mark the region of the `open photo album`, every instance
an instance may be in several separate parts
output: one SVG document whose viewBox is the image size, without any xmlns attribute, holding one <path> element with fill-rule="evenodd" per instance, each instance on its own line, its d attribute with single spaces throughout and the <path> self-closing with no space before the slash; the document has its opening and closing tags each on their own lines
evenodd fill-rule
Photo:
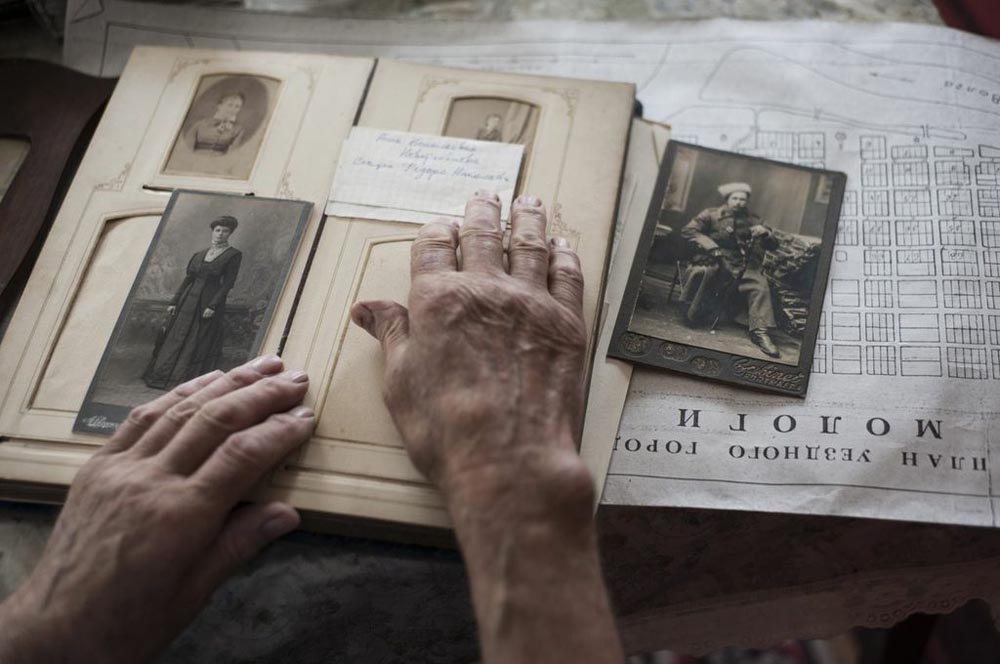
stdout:
<svg viewBox="0 0 1000 664">
<path fill-rule="evenodd" d="M 135 49 L 71 183 L 0 345 L 0 496 L 24 500 L 59 501 L 78 468 L 105 442 L 129 409 L 206 370 L 230 368 L 260 353 L 280 353 L 287 366 L 305 369 L 312 379 L 305 402 L 317 412 L 315 436 L 248 498 L 281 498 L 320 520 L 448 528 L 443 500 L 411 464 L 381 398 L 382 350 L 364 331 L 350 324 L 349 309 L 356 300 L 381 298 L 407 301 L 410 244 L 426 219 L 449 214 L 476 189 L 496 189 L 504 201 L 504 218 L 513 196 L 537 194 L 549 207 L 550 234 L 565 237 L 580 256 L 586 281 L 585 315 L 593 361 L 591 404 L 601 402 L 610 368 L 624 364 L 604 357 L 597 325 L 610 311 L 603 298 L 619 204 L 635 199 L 635 177 L 623 177 L 634 106 L 634 85 L 448 69 L 364 58 L 142 47 Z M 581 452 L 601 484 L 621 408 L 590 408 Z M 656 160 L 648 160 L 644 181 L 655 181 Z M 623 399 L 628 377 L 611 381 Z M 642 217 L 645 202 L 632 207 Z"/>
</svg>

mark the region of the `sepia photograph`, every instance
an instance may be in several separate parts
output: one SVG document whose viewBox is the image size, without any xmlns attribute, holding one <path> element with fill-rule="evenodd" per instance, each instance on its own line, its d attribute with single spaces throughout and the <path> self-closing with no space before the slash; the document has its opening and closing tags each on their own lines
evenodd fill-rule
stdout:
<svg viewBox="0 0 1000 664">
<path fill-rule="evenodd" d="M 77 419 L 74 431 L 111 434 L 133 406 L 153 399 L 180 384 L 215 369 L 228 370 L 258 354 L 312 205 L 306 202 L 198 192 L 174 192 L 130 292 Z"/>
<path fill-rule="evenodd" d="M 267 77 L 244 74 L 216 74 L 202 77 L 172 147 L 163 170 L 163 174 L 214 177 L 245 180 L 250 176 L 276 103 L 280 81 Z"/>
<path fill-rule="evenodd" d="M 617 323 L 611 354 L 620 358 L 796 394 L 805 394 L 845 181 L 843 174 L 684 144 L 670 142 Z"/>
<path fill-rule="evenodd" d="M 467 97 L 453 100 L 450 107 L 443 134 L 447 136 L 485 141 L 510 143 L 523 145 L 525 149 L 520 173 L 515 192 L 520 191 L 529 161 L 538 121 L 538 108 L 533 104 L 506 98 L 482 97 Z"/>
<path fill-rule="evenodd" d="M 504 142 L 524 145 L 526 154 L 530 151 L 538 121 L 538 108 L 531 104 L 510 99 L 487 97 L 467 97 L 453 100 L 451 105 L 443 134 L 447 136 L 495 142 Z"/>
</svg>

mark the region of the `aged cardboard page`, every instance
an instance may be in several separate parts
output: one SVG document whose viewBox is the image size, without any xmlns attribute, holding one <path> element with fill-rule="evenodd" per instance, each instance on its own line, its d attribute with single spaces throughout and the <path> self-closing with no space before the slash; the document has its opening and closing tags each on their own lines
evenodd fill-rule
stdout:
<svg viewBox="0 0 1000 664">
<path fill-rule="evenodd" d="M 665 125 L 634 119 L 632 125 L 619 200 L 619 207 L 598 336 L 595 349 L 595 357 L 590 380 L 581 448 L 581 454 L 593 474 L 598 487 L 602 489 L 613 446 L 607 444 L 616 434 L 633 370 L 632 365 L 607 355 L 621 301 L 656 180 L 660 160 L 669 136 L 669 130 Z"/>
<path fill-rule="evenodd" d="M 68 485 L 81 461 L 107 438 L 72 432 L 72 425 L 173 188 L 287 199 L 325 200 L 337 153 L 353 122 L 374 60 L 326 56 L 137 48 L 117 87 L 58 214 L 0 348 L 0 436 L 0 479 Z M 276 297 L 271 320 L 260 332 L 262 353 L 278 350 L 323 212 L 315 208 L 307 220 L 285 280 Z M 169 303 L 152 297 L 142 303 L 150 317 L 161 315 Z M 219 109 L 225 99 L 240 101 L 240 107 L 221 119 Z M 249 258 L 244 275 L 253 272 Z"/>
<path fill-rule="evenodd" d="M 308 282 L 285 347 L 286 362 L 307 368 L 311 376 L 318 419 L 316 435 L 287 471 L 277 475 L 274 484 L 304 506 L 331 512 L 438 526 L 448 524 L 442 499 L 411 465 L 382 399 L 382 353 L 378 343 L 349 320 L 349 307 L 359 299 L 387 299 L 406 303 L 409 286 L 409 250 L 418 228 L 408 221 L 330 216 L 318 246 L 316 264 Z M 587 330 L 595 330 L 614 222 L 617 196 L 632 111 L 632 85 L 445 69 L 379 60 L 359 121 L 359 127 L 513 143 L 525 147 L 517 193 L 531 192 L 547 202 L 550 218 L 549 233 L 567 238 L 581 256 L 587 285 L 584 308 Z"/>
</svg>

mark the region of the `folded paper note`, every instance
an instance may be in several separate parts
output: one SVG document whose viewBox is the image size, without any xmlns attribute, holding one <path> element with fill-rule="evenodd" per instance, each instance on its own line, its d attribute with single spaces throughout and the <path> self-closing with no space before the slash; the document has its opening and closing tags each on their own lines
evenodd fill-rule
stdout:
<svg viewBox="0 0 1000 664">
<path fill-rule="evenodd" d="M 507 219 L 514 193 L 524 149 L 521 145 L 358 127 L 354 127 L 343 145 L 326 209 L 327 215 L 420 223 L 425 223 L 439 216 L 463 216 L 466 200 L 477 190 L 495 191 L 502 202 L 502 218 Z"/>
</svg>

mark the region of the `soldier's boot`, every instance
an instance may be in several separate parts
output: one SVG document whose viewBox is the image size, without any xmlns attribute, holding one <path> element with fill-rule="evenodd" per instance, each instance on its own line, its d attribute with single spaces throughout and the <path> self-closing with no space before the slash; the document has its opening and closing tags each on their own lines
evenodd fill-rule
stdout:
<svg viewBox="0 0 1000 664">
<path fill-rule="evenodd" d="M 769 335 L 766 328 L 760 328 L 749 331 L 749 339 L 764 353 L 769 356 L 776 358 L 780 357 L 780 352 Z"/>
</svg>

